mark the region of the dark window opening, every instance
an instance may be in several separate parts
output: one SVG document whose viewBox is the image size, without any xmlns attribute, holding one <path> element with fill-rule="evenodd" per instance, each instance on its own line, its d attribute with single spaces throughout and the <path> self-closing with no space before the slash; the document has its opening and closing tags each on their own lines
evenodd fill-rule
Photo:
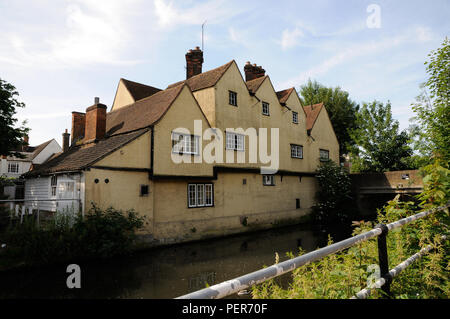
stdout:
<svg viewBox="0 0 450 319">
<path fill-rule="evenodd" d="M 237 106 L 237 93 L 232 91 L 229 91 L 229 104 L 235 106 Z"/>
<path fill-rule="evenodd" d="M 300 200 L 298 197 L 296 200 L 296 209 L 299 209 L 300 207 Z"/>
<path fill-rule="evenodd" d="M 141 185 L 140 188 L 140 196 L 148 196 L 149 192 L 149 186 L 147 185 Z"/>
</svg>

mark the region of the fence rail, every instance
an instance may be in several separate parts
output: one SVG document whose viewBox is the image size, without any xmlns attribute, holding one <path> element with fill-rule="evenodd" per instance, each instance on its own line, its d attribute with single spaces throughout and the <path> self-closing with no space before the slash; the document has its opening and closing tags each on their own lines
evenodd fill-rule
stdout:
<svg viewBox="0 0 450 319">
<path fill-rule="evenodd" d="M 378 247 L 381 276 L 384 280 L 383 285 L 383 290 L 389 294 L 389 289 L 390 279 L 388 266 L 386 242 L 386 236 L 389 231 L 403 226 L 407 224 L 434 213 L 450 207 L 450 202 L 445 205 L 407 217 L 386 225 L 382 224 L 378 225 L 373 229 L 369 231 L 333 244 L 271 266 L 200 290 L 181 296 L 175 299 L 220 299 L 246 289 L 252 286 L 285 274 L 295 269 L 320 259 L 327 256 L 343 250 L 378 236 Z M 413 262 L 411 260 L 407 266 Z M 415 260 L 420 257 L 415 257 Z"/>
<path fill-rule="evenodd" d="M 54 199 L 12 199 L 0 200 L 0 205 L 3 203 L 9 203 L 11 213 L 10 216 L 12 218 L 14 217 L 12 216 L 19 217 L 20 214 L 20 223 L 22 223 L 25 215 L 33 215 L 34 212 L 36 212 L 36 222 L 39 226 L 40 222 L 40 212 L 45 210 L 42 206 L 40 207 L 40 203 L 45 202 L 56 202 L 58 205 L 58 202 L 67 202 L 67 201 L 78 204 L 78 209 L 81 209 L 82 206 L 81 199 L 74 198 L 70 199 L 62 199 L 56 198 Z"/>
</svg>

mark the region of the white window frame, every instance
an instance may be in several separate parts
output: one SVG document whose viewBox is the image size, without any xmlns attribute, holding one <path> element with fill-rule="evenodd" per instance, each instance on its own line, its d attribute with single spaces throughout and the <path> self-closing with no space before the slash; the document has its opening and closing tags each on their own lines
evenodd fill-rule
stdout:
<svg viewBox="0 0 450 319">
<path fill-rule="evenodd" d="M 293 111 L 292 113 L 293 115 L 293 122 L 294 124 L 298 124 L 298 112 Z"/>
<path fill-rule="evenodd" d="M 262 175 L 263 181 L 263 186 L 275 186 L 275 182 L 274 175 Z"/>
<path fill-rule="evenodd" d="M 233 106 L 237 106 L 237 93 L 233 91 L 229 90 L 229 104 Z"/>
<path fill-rule="evenodd" d="M 171 141 L 172 139 L 172 153 L 179 154 L 184 154 L 199 155 L 199 136 L 180 133 L 174 132 L 172 132 Z M 179 138 L 182 137 L 181 139 Z"/>
<path fill-rule="evenodd" d="M 329 156 L 329 150 L 321 149 L 319 149 L 319 157 L 320 161 L 328 161 L 330 159 Z M 325 157 L 322 156 L 322 154 L 327 154 L 327 156 Z"/>
<path fill-rule="evenodd" d="M 245 135 L 232 132 L 226 132 L 226 149 L 228 150 L 245 151 Z"/>
<path fill-rule="evenodd" d="M 291 158 L 296 158 L 303 159 L 303 145 L 291 144 Z"/>
<path fill-rule="evenodd" d="M 271 116 L 270 115 L 269 103 L 265 102 L 262 102 L 262 114 L 267 116 Z"/>
<path fill-rule="evenodd" d="M 57 194 L 57 186 L 58 182 L 57 181 L 57 175 L 52 175 L 50 178 L 50 191 L 51 197 L 56 198 Z"/>
<path fill-rule="evenodd" d="M 204 207 L 210 207 L 214 206 L 214 189 L 212 183 L 189 183 L 187 190 L 187 199 L 189 208 Z"/>
<path fill-rule="evenodd" d="M 15 174 L 19 173 L 19 163 L 17 162 L 9 162 L 8 165 L 8 173 L 17 173 Z"/>
</svg>

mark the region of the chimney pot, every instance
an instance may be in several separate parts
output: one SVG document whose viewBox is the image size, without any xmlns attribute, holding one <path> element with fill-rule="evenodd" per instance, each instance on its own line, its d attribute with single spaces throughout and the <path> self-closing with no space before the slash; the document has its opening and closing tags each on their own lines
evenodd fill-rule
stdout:
<svg viewBox="0 0 450 319">
<path fill-rule="evenodd" d="M 99 97 L 95 97 L 94 100 L 94 104 L 99 104 L 100 102 L 100 98 Z"/>
</svg>

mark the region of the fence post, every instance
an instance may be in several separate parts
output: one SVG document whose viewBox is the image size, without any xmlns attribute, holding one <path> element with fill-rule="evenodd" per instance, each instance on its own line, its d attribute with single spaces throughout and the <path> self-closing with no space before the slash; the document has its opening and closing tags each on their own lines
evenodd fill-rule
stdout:
<svg viewBox="0 0 450 319">
<path fill-rule="evenodd" d="M 389 263 L 388 258 L 387 243 L 386 239 L 388 232 L 388 227 L 384 224 L 378 224 L 375 228 L 380 228 L 382 232 L 378 237 L 377 241 L 378 245 L 379 266 L 380 268 L 380 276 L 385 279 L 385 284 L 381 288 L 385 295 L 384 298 L 390 298 L 390 286 L 392 279 L 389 273 Z"/>
</svg>

